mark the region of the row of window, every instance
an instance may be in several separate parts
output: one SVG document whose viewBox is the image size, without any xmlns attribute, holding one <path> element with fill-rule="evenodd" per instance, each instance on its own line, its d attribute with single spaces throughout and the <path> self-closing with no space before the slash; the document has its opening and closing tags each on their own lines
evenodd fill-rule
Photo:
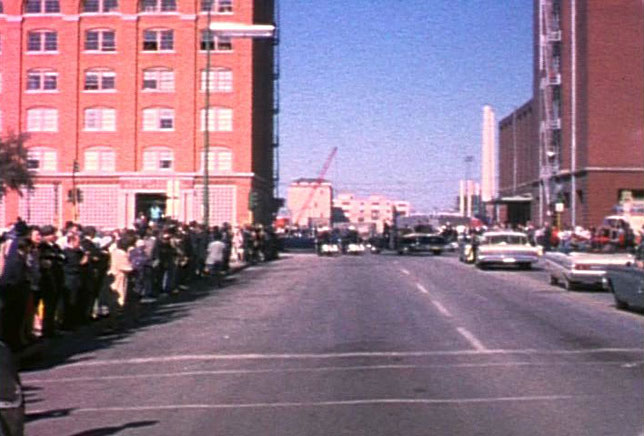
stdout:
<svg viewBox="0 0 644 436">
<path fill-rule="evenodd" d="M 142 52 L 174 52 L 174 30 L 168 29 L 147 29 L 143 31 Z M 86 31 L 83 47 L 85 51 L 109 53 L 116 51 L 116 32 L 111 29 L 92 29 Z M 27 38 L 27 53 L 49 53 L 58 51 L 58 32 L 51 30 L 36 30 L 28 32 Z M 226 36 L 220 36 L 208 30 L 208 29 L 201 30 L 199 46 L 201 51 L 211 50 L 217 52 L 232 51 L 233 47 L 231 38 Z"/>
<path fill-rule="evenodd" d="M 175 92 L 175 72 L 171 69 L 160 67 L 143 70 L 142 85 L 142 90 L 146 91 Z M 224 93 L 233 91 L 233 74 L 231 69 L 222 67 L 215 67 L 210 69 L 210 75 L 205 69 L 201 71 L 201 80 L 200 88 L 203 93 L 207 88 L 212 92 L 219 92 Z M 111 91 L 116 89 L 116 73 L 112 70 L 104 68 L 98 68 L 85 71 L 83 89 L 87 91 Z M 31 92 L 42 91 L 58 91 L 58 71 L 51 69 L 33 69 L 27 71 L 26 89 Z"/>
<path fill-rule="evenodd" d="M 84 109 L 83 131 L 106 132 L 116 132 L 116 110 L 112 108 L 100 107 Z M 142 131 L 174 131 L 175 125 L 175 110 L 170 108 L 155 107 L 144 109 L 142 115 Z M 27 109 L 27 132 L 58 132 L 58 109 L 39 107 Z M 233 132 L 233 109 L 224 107 L 209 107 L 208 112 L 208 130 L 214 132 Z M 201 132 L 206 130 L 206 108 L 201 111 Z"/>
<path fill-rule="evenodd" d="M 108 147 L 93 147 L 86 150 L 84 154 L 84 163 L 83 170 L 87 172 L 116 172 L 116 152 Z M 166 147 L 150 147 L 143 150 L 142 171 L 172 171 L 174 167 L 174 151 Z M 27 153 L 27 166 L 29 170 L 36 171 L 52 172 L 57 171 L 57 151 L 47 147 L 30 147 Z M 209 170 L 215 173 L 224 173 L 232 171 L 232 152 L 226 147 L 211 147 L 208 154 Z M 201 152 L 201 169 L 203 169 L 204 153 Z"/>
<path fill-rule="evenodd" d="M 26 0 L 24 6 L 24 13 L 29 14 L 46 14 L 61 13 L 60 0 Z M 177 0 L 140 0 L 138 8 L 140 12 L 150 13 L 177 12 Z M 120 9 L 118 0 L 84 0 L 82 3 L 82 12 L 89 13 L 105 13 L 116 12 Z M 233 0 L 201 0 L 200 5 L 200 10 L 205 13 L 209 10 L 214 13 L 224 13 L 228 14 L 233 12 Z M 0 0 L 0 13 L 3 13 L 3 4 Z"/>
</svg>

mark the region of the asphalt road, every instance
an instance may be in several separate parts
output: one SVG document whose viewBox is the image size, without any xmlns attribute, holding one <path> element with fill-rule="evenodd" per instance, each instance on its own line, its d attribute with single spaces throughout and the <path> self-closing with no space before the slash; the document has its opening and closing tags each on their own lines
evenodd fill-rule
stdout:
<svg viewBox="0 0 644 436">
<path fill-rule="evenodd" d="M 143 314 L 139 322 L 118 335 L 96 337 L 96 328 L 64 339 L 48 357 L 21 374 L 28 394 L 27 435 L 277 435 L 281 436 L 392 435 L 607 435 L 644 436 L 644 316 L 616 310 L 610 295 L 602 292 L 569 292 L 549 285 L 544 271 L 478 271 L 453 257 L 400 257 L 392 255 L 326 258 L 309 255 L 289 255 L 280 261 L 247 269 L 221 290 L 194 290 Z"/>
</svg>

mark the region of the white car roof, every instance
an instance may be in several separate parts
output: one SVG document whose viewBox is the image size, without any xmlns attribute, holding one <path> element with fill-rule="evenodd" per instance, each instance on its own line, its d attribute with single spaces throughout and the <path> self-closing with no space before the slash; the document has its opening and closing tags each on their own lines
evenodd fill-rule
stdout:
<svg viewBox="0 0 644 436">
<path fill-rule="evenodd" d="M 490 231 L 492 232 L 487 232 L 483 233 L 484 238 L 485 237 L 492 236 L 520 236 L 527 237 L 527 234 L 522 232 L 510 231 Z"/>
</svg>

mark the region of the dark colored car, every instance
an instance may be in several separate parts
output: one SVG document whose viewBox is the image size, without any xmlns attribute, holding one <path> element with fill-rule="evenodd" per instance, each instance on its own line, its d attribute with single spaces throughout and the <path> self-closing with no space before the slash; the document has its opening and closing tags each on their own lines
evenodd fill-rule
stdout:
<svg viewBox="0 0 644 436">
<path fill-rule="evenodd" d="M 413 233 L 402 236 L 398 241 L 398 246 L 397 250 L 398 254 L 425 253 L 431 252 L 435 255 L 440 255 L 444 250 L 446 245 L 446 241 L 442 236 L 438 235 Z"/>
<path fill-rule="evenodd" d="M 617 308 L 624 309 L 644 310 L 644 269 L 633 264 L 626 266 L 612 266 L 607 269 L 604 279 L 604 287 L 613 293 L 615 303 Z"/>
<path fill-rule="evenodd" d="M 0 436 L 22 436 L 24 433 L 24 402 L 21 383 L 19 377 L 12 352 L 2 343 L 0 343 Z"/>
</svg>

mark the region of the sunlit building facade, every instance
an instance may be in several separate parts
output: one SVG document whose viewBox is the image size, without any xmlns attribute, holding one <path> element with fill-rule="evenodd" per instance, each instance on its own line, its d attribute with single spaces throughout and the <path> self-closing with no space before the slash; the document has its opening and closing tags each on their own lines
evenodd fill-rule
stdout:
<svg viewBox="0 0 644 436">
<path fill-rule="evenodd" d="M 251 221 L 269 222 L 274 209 L 275 96 L 274 39 L 233 38 L 206 31 L 209 17 L 214 24 L 236 25 L 273 24 L 274 4 L 268 0 L 42 0 L 0 1 L 0 134 L 27 133 L 28 165 L 35 175 L 34 189 L 21 195 L 9 194 L 0 205 L 0 228 L 19 216 L 32 223 L 60 225 L 69 219 L 104 228 L 131 226 L 137 214 L 147 212 L 152 204 L 159 204 L 168 216 L 185 222 L 204 220 L 205 129 L 208 122 L 209 223 L 245 223 Z M 206 94 L 210 102 L 206 121 Z M 256 202 L 251 212 L 251 191 Z M 206 66 L 210 51 L 210 71 Z"/>
</svg>

